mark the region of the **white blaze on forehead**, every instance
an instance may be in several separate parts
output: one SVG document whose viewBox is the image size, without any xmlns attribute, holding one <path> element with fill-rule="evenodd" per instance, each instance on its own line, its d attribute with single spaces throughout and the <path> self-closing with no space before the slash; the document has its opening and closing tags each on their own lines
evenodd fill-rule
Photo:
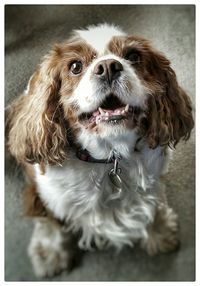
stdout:
<svg viewBox="0 0 200 286">
<path fill-rule="evenodd" d="M 82 30 L 75 30 L 75 33 L 93 47 L 98 53 L 102 54 L 105 50 L 108 44 L 114 36 L 124 36 L 126 35 L 119 27 L 112 25 L 105 24 L 101 24 L 97 26 L 90 26 L 86 29 Z"/>
</svg>

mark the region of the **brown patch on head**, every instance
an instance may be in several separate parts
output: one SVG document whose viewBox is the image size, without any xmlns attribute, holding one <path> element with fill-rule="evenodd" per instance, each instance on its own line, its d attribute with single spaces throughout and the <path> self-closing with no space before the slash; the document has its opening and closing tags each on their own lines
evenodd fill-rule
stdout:
<svg viewBox="0 0 200 286">
<path fill-rule="evenodd" d="M 123 51 L 126 44 L 126 37 L 122 36 L 115 36 L 117 37 L 113 37 L 108 46 L 109 51 L 114 54 L 120 57 L 123 57 Z"/>
<path fill-rule="evenodd" d="M 118 56 L 123 58 L 127 60 L 127 61 L 134 70 L 144 85 L 151 91 L 158 91 L 158 92 L 162 91 L 162 87 L 161 83 L 163 79 L 163 75 L 160 71 L 158 64 L 159 61 L 164 67 L 169 66 L 170 62 L 160 53 L 153 48 L 148 40 L 142 38 L 137 36 L 129 36 L 127 37 L 114 37 L 112 41 L 110 42 L 109 47 L 110 51 Z M 129 61 L 128 58 L 131 53 L 138 54 L 139 60 L 137 63 Z M 159 59 L 156 57 L 159 56 Z"/>
</svg>

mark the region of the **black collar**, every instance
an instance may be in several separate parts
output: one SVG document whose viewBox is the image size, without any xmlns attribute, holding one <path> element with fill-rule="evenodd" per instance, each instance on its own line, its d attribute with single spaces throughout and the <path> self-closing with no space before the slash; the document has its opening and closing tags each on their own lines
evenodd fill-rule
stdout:
<svg viewBox="0 0 200 286">
<path fill-rule="evenodd" d="M 102 163 L 107 164 L 114 163 L 116 159 L 119 160 L 121 159 L 121 156 L 115 152 L 113 152 L 112 156 L 109 157 L 105 159 L 97 159 L 91 156 L 87 149 L 83 149 L 79 148 L 76 152 L 76 155 L 78 159 L 86 162 L 95 163 Z M 141 137 L 137 139 L 134 150 L 135 152 L 139 152 L 138 145 L 139 142 L 141 141 L 142 137 Z"/>
<path fill-rule="evenodd" d="M 97 163 L 103 163 L 108 164 L 113 163 L 115 158 L 113 156 L 109 158 L 105 159 L 97 159 L 91 156 L 87 150 L 85 149 L 81 149 L 77 150 L 76 154 L 77 158 L 81 160 L 86 162 Z"/>
</svg>

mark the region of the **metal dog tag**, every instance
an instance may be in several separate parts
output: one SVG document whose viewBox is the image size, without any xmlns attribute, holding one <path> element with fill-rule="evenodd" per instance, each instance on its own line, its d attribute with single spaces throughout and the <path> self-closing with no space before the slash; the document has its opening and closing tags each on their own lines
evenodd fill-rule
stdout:
<svg viewBox="0 0 200 286">
<path fill-rule="evenodd" d="M 119 175 L 115 173 L 114 174 L 114 169 L 111 169 L 108 175 L 109 175 L 109 178 L 112 184 L 112 188 L 113 192 L 118 192 L 119 194 L 122 190 L 122 181 Z"/>
<path fill-rule="evenodd" d="M 122 181 L 119 175 L 118 175 L 121 171 L 121 170 L 118 166 L 118 160 L 120 160 L 120 158 L 119 157 L 115 157 L 114 163 L 114 167 L 112 168 L 108 174 L 110 181 L 112 184 L 112 188 L 113 192 L 121 193 L 122 189 Z"/>
</svg>

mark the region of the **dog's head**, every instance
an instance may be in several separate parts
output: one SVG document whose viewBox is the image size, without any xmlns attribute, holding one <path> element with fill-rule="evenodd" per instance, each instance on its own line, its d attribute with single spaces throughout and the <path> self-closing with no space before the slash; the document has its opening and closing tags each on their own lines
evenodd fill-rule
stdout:
<svg viewBox="0 0 200 286">
<path fill-rule="evenodd" d="M 100 140 L 107 140 L 111 141 L 132 131 L 146 138 L 150 148 L 154 148 L 159 145 L 174 145 L 182 138 L 188 140 L 193 124 L 191 103 L 188 96 L 178 85 L 175 74 L 165 56 L 152 48 L 149 42 L 145 39 L 133 36 L 128 36 L 115 26 L 99 25 L 88 29 L 75 31 L 72 37 L 67 41 L 61 44 L 56 44 L 52 50 L 44 58 L 38 69 L 30 79 L 27 89 L 21 97 L 14 102 L 9 113 L 8 123 L 9 127 L 9 139 L 8 144 L 11 151 L 19 161 L 61 163 L 67 156 L 67 151 L 70 146 L 71 142 L 82 144 L 86 137 L 92 140 L 93 136 Z"/>
</svg>

